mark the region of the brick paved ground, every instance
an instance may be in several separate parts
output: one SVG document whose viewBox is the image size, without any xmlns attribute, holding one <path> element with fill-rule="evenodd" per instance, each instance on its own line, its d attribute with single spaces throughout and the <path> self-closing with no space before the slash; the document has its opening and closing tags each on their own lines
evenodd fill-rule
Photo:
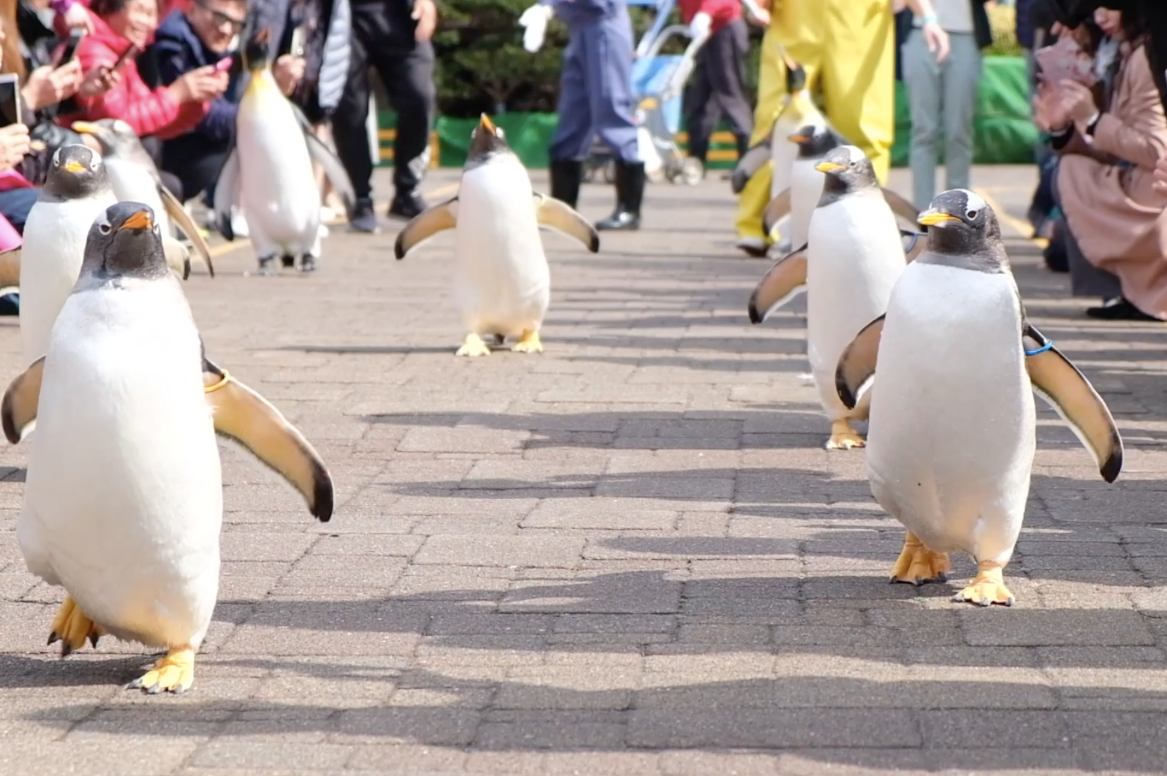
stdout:
<svg viewBox="0 0 1167 776">
<path fill-rule="evenodd" d="M 789 311 L 762 329 L 745 323 L 744 302 L 765 264 L 734 257 L 724 228 L 731 215 L 726 183 L 715 179 L 698 188 L 652 186 L 644 232 L 605 238 L 601 256 L 584 255 L 565 239 L 549 236 L 555 289 L 542 358 L 503 353 L 475 362 L 451 356 L 462 335 L 445 283 L 452 267 L 446 236 L 400 264 L 390 258 L 390 239 L 331 238 L 323 270 L 314 277 L 253 278 L 249 252 L 223 256 L 217 281 L 198 276 L 186 286 L 211 355 L 283 407 L 326 456 L 339 487 L 337 515 L 328 526 L 314 525 L 293 492 L 244 453 L 225 445 L 226 518 L 222 596 L 202 657 L 194 693 L 153 699 L 120 689 L 145 660 L 140 648 L 108 642 L 62 661 L 43 643 L 59 593 L 27 575 L 12 532 L 21 502 L 24 452 L 3 447 L 0 489 L 0 774 L 201 774 L 371 771 L 412 773 L 753 774 L 937 770 L 1157 772 L 1167 768 L 1167 513 L 1164 509 L 1167 370 L 1161 326 L 1087 323 L 1013 228 L 1010 244 L 1031 313 L 1106 395 L 1128 441 L 1127 466 L 1119 486 L 1105 486 L 1068 430 L 1043 411 L 1037 465 L 1025 532 L 1010 570 L 1017 608 L 984 610 L 949 603 L 947 585 L 915 589 L 885 583 L 903 532 L 874 505 L 863 477 L 862 453 L 825 453 L 825 423 L 805 383 L 801 318 Z M 1017 212 L 1031 181 L 1028 170 L 980 170 L 988 192 Z M 1 380 L 13 376 L 19 349 L 15 320 L 0 320 Z M 593 186 L 583 200 L 588 216 L 604 214 L 610 192 Z"/>
</svg>

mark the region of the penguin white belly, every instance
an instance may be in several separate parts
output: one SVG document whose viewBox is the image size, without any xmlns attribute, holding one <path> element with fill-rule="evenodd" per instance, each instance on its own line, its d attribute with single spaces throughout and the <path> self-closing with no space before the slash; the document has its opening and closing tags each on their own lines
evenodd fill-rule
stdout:
<svg viewBox="0 0 1167 776">
<path fill-rule="evenodd" d="M 548 307 L 550 294 L 550 274 L 535 213 L 533 196 L 527 172 L 512 154 L 499 154 L 483 164 L 464 172 L 460 186 L 456 232 L 456 263 L 455 294 L 467 328 L 481 335 L 497 333 L 514 336 L 539 328 Z"/>
<path fill-rule="evenodd" d="M 807 279 L 808 358 L 824 410 L 830 419 L 837 420 L 857 414 L 848 411 L 838 397 L 835 385 L 836 368 L 842 352 L 862 328 L 886 311 L 892 288 L 905 267 L 905 258 L 894 216 L 877 190 L 849 195 L 815 210 L 810 220 Z M 877 202 L 861 201 L 865 198 L 878 198 Z"/>
<path fill-rule="evenodd" d="M 789 229 L 791 237 L 792 248 L 797 249 L 808 242 L 810 219 L 821 197 L 825 179 L 825 175 L 814 168 L 818 160 L 799 159 L 793 163 L 791 177 L 791 205 Z"/>
<path fill-rule="evenodd" d="M 25 228 L 22 255 L 28 258 L 20 264 L 21 307 L 19 320 L 25 364 L 30 363 L 46 353 L 52 326 L 78 278 L 83 259 L 88 232 L 99 215 L 115 201 L 113 196 L 97 196 L 57 201 L 39 201 L 30 212 Z"/>
<path fill-rule="evenodd" d="M 134 284 L 132 304 L 117 297 L 130 293 L 109 288 L 75 293 L 68 299 L 53 330 L 40 399 L 37 433 L 32 437 L 24 511 L 17 525 L 18 539 L 30 571 L 64 587 L 90 617 L 114 635 L 156 646 L 199 644 L 209 624 L 217 594 L 222 507 L 220 462 L 210 412 L 202 389 L 200 342 L 177 281 L 123 281 Z"/>
<path fill-rule="evenodd" d="M 254 75 L 238 111 L 236 143 L 241 177 L 240 202 L 259 256 L 317 254 L 321 202 L 312 164 L 303 132 L 290 105 L 278 90 L 267 71 Z"/>
<path fill-rule="evenodd" d="M 771 197 L 776 196 L 791 185 L 791 179 L 792 167 L 798 156 L 798 147 L 787 138 L 800 128 L 789 121 L 779 120 L 775 124 L 771 140 L 772 181 L 771 190 Z"/>
<path fill-rule="evenodd" d="M 879 349 L 876 381 L 872 390 L 867 459 L 873 494 L 882 506 L 935 551 L 965 550 L 979 560 L 1008 561 L 1021 528 L 1035 449 L 1035 405 L 1020 340 L 1021 322 L 1019 303 L 1010 276 L 915 263 L 906 269 L 892 297 Z"/>
</svg>

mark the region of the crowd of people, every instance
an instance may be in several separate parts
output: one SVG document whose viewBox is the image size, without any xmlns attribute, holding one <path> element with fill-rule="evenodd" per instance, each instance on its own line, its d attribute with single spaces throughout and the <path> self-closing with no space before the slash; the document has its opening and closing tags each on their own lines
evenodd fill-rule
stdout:
<svg viewBox="0 0 1167 776">
<path fill-rule="evenodd" d="M 333 143 L 354 185 L 356 201 L 347 214 L 352 231 L 376 234 L 380 220 L 373 206 L 370 71 L 376 70 L 398 119 L 393 194 L 386 215 L 407 220 L 426 209 L 418 189 L 429 161 L 429 135 L 435 119 L 434 51 L 430 41 L 439 19 L 435 0 L 0 0 L 0 70 L 18 77 L 22 120 L 0 128 L 0 250 L 15 244 L 57 147 L 95 141 L 70 129 L 73 121 L 121 118 L 142 138 L 168 189 L 182 201 L 210 197 L 232 141 L 245 67 L 239 52 L 243 35 L 266 34 L 274 52 L 272 71 L 279 87 L 327 142 Z M 922 209 L 935 195 L 937 158 L 943 152 L 947 189 L 971 186 L 973 127 L 982 51 L 992 40 L 984 0 L 681 0 L 679 14 L 694 36 L 705 40 L 684 99 L 691 154 L 704 161 L 716 122 L 727 119 L 740 150 L 766 141 L 786 94 L 788 67 L 797 62 L 831 126 L 870 157 L 880 180 L 886 180 L 894 134 L 894 81 L 897 68 L 910 96 L 912 199 Z M 1051 239 L 1046 259 L 1052 269 L 1069 271 L 1073 293 L 1103 300 L 1086 312 L 1094 317 L 1167 320 L 1167 117 L 1167 3 L 1131 0 L 1016 0 L 1019 39 L 1030 55 L 1035 120 L 1044 137 L 1036 153 L 1042 176 L 1029 214 L 1037 234 Z M 559 125 L 550 148 L 552 194 L 574 206 L 593 137 L 607 144 L 616 160 L 616 209 L 598 228 L 638 229 L 646 175 L 638 148 L 631 81 L 632 29 L 624 0 L 542 0 L 517 18 L 527 49 L 538 50 L 551 18 L 568 26 L 559 99 Z M 771 237 L 762 230 L 762 212 L 771 195 L 769 169 L 763 166 L 739 195 L 738 246 L 751 253 L 765 252 Z M 765 28 L 755 107 L 746 98 L 747 20 Z M 1073 72 L 1051 69 L 1045 47 L 1069 39 L 1087 65 Z"/>
</svg>

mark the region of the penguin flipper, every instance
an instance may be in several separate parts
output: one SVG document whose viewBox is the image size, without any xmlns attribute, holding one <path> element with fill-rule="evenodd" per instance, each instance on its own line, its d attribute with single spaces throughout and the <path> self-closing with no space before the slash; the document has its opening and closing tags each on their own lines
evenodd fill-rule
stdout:
<svg viewBox="0 0 1167 776">
<path fill-rule="evenodd" d="M 334 503 L 333 480 L 319 455 L 299 430 L 292 426 L 278 410 L 252 389 L 232 377 L 209 360 L 204 358 L 203 369 L 204 387 L 207 401 L 211 408 L 216 432 L 236 440 L 283 477 L 305 497 L 310 512 L 323 523 L 331 519 Z"/>
<path fill-rule="evenodd" d="M 767 205 L 763 213 L 763 225 L 764 233 L 768 235 L 782 218 L 789 214 L 791 210 L 791 192 L 790 188 L 786 188 L 774 197 Z"/>
<path fill-rule="evenodd" d="M 897 217 L 905 220 L 915 224 L 920 212 L 918 208 L 906 199 L 894 191 L 887 188 L 881 188 L 884 199 Z"/>
<path fill-rule="evenodd" d="M 1108 482 L 1114 482 L 1120 473 L 1123 461 L 1123 443 L 1113 418 L 1104 401 L 1082 373 L 1034 326 L 1026 324 L 1023 334 L 1023 343 L 1027 353 L 1025 364 L 1034 389 L 1063 418 L 1094 457 L 1102 478 Z"/>
<path fill-rule="evenodd" d="M 762 166 L 770 161 L 771 153 L 769 141 L 750 147 L 739 161 L 734 170 L 731 180 L 731 186 L 734 194 L 740 194 L 745 187 L 750 178 L 754 176 Z"/>
<path fill-rule="evenodd" d="M 927 242 L 925 233 L 917 232 L 910 230 L 901 229 L 899 230 L 905 253 L 906 261 L 909 263 L 915 260 L 927 248 Z"/>
<path fill-rule="evenodd" d="M 748 304 L 748 312 L 751 322 L 755 324 L 762 323 L 773 311 L 782 306 L 805 290 L 807 281 L 807 260 L 806 253 L 807 245 L 803 246 L 779 260 L 772 266 L 753 291 Z"/>
<path fill-rule="evenodd" d="M 28 426 L 36 420 L 39 404 L 39 397 L 43 378 L 44 356 L 31 364 L 24 372 L 14 379 L 6 391 L 0 404 L 0 421 L 5 437 L 13 444 L 19 444 Z"/>
<path fill-rule="evenodd" d="M 0 288 L 14 287 L 19 286 L 22 249 L 20 247 L 0 253 Z"/>
<path fill-rule="evenodd" d="M 214 270 L 209 246 L 198 228 L 179 200 L 163 185 L 159 185 L 157 189 L 165 210 L 182 233 L 186 235 L 200 256 L 207 269 L 210 276 L 214 278 Z M 189 259 L 184 277 L 189 276 Z"/>
<path fill-rule="evenodd" d="M 164 235 L 162 239 L 164 257 L 169 268 L 184 280 L 189 278 L 191 265 L 189 252 L 183 244 L 169 235 Z"/>
<path fill-rule="evenodd" d="M 331 148 L 309 131 L 305 130 L 304 134 L 311 159 L 321 166 L 327 179 L 340 197 L 347 211 L 351 213 L 356 203 L 355 189 L 351 180 L 341 161 Z"/>
<path fill-rule="evenodd" d="M 544 226 L 576 239 L 588 248 L 589 252 L 596 253 L 599 249 L 599 236 L 592 224 L 564 202 L 535 192 L 535 207 L 537 220 L 540 226 Z"/>
<path fill-rule="evenodd" d="M 458 197 L 454 197 L 444 202 L 429 208 L 409 221 L 397 237 L 394 248 L 396 258 L 400 260 L 415 246 L 439 232 L 456 227 Z"/>
<path fill-rule="evenodd" d="M 238 154 L 237 148 L 232 147 L 221 169 L 215 190 L 214 203 L 214 209 L 218 231 L 229 241 L 235 240 L 235 234 L 231 224 L 232 220 L 232 208 L 238 201 L 240 174 Z"/>
<path fill-rule="evenodd" d="M 862 329 L 843 352 L 836 369 L 836 389 L 841 401 L 849 409 L 853 409 L 858 405 L 861 394 L 866 390 L 875 373 L 880 342 L 886 315 L 881 315 Z"/>
</svg>

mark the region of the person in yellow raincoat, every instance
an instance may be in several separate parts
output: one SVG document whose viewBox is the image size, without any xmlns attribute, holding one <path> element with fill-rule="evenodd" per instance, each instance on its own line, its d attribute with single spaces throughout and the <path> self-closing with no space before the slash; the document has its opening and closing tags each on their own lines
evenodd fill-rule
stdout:
<svg viewBox="0 0 1167 776">
<path fill-rule="evenodd" d="M 894 133 L 894 78 L 895 44 L 893 14 L 905 5 L 904 0 L 771 0 L 771 22 L 763 38 L 752 146 L 767 141 L 785 95 L 786 70 L 782 55 L 783 51 L 805 69 L 810 91 L 821 91 L 824 112 L 832 127 L 871 158 L 881 184 L 886 182 Z M 762 225 L 762 214 L 771 197 L 771 166 L 766 163 L 754 174 L 740 194 L 737 227 L 740 248 L 754 255 L 764 255 L 768 240 Z M 930 49 L 942 60 L 948 51 L 948 38 L 939 25 L 931 0 L 905 0 L 922 22 L 922 31 Z"/>
</svg>

